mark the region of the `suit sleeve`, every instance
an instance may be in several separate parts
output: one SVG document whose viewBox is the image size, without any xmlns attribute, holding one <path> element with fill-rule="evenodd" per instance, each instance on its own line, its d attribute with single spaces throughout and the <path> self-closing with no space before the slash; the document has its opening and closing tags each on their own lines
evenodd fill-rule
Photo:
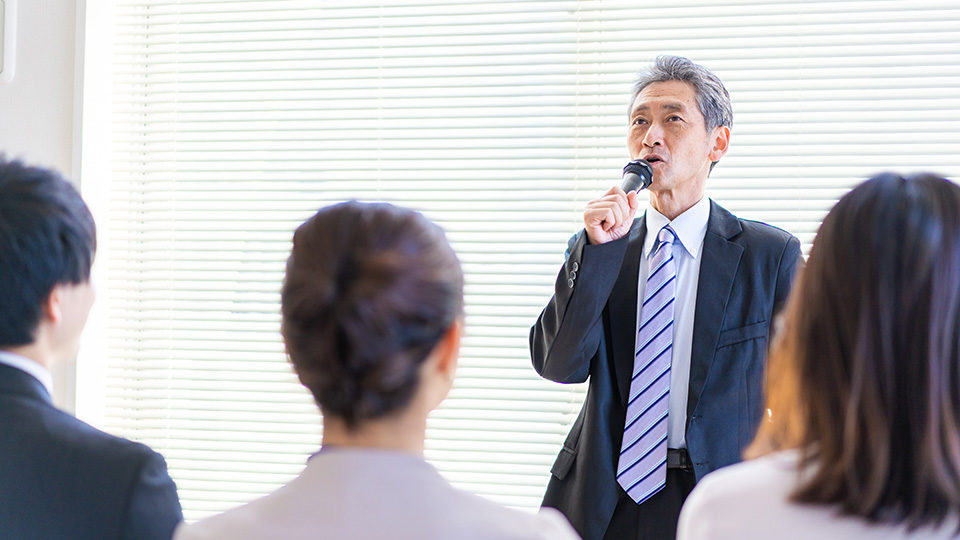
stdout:
<svg viewBox="0 0 960 540">
<path fill-rule="evenodd" d="M 137 475 L 134 479 L 127 499 L 128 503 L 121 539 L 126 540 L 170 540 L 177 525 L 183 520 L 181 507 L 174 482 L 169 475 L 163 457 L 148 449 Z"/>
<path fill-rule="evenodd" d="M 604 307 L 616 282 L 625 254 L 629 236 L 600 245 L 588 245 L 584 230 L 569 240 L 564 265 L 556 280 L 554 294 L 530 330 L 529 341 L 533 366 L 540 375 L 553 381 L 565 383 L 577 383 L 586 381 L 590 370 L 590 360 L 598 349 L 603 335 L 602 316 Z"/>
<path fill-rule="evenodd" d="M 784 306 L 788 297 L 797 273 L 803 267 L 804 262 L 800 248 L 800 241 L 795 237 L 791 236 L 788 241 L 782 254 L 778 270 L 774 303 L 774 315 L 776 316 Z"/>
</svg>

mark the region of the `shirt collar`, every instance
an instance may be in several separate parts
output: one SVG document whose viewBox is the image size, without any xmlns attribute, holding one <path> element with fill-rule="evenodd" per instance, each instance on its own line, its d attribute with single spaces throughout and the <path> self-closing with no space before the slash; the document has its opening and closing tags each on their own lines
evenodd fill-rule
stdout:
<svg viewBox="0 0 960 540">
<path fill-rule="evenodd" d="M 47 368 L 35 361 L 19 355 L 5 351 L 0 351 L 0 363 L 23 371 L 32 376 L 41 382 L 51 396 L 53 395 L 53 382 L 51 373 Z"/>
<path fill-rule="evenodd" d="M 664 226 L 670 225 L 674 232 L 678 241 L 692 258 L 696 259 L 704 239 L 709 217 L 710 206 L 708 197 L 703 197 L 697 203 L 677 217 L 672 222 L 652 207 L 648 208 L 645 215 L 647 233 L 644 240 L 643 252 L 647 257 L 651 256 L 656 243 L 657 235 Z"/>
</svg>

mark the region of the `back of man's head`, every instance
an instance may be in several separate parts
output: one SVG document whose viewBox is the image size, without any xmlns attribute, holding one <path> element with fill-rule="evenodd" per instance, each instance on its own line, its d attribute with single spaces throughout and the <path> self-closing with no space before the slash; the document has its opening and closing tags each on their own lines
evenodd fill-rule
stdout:
<svg viewBox="0 0 960 540">
<path fill-rule="evenodd" d="M 91 213 L 74 186 L 55 171 L 25 165 L 18 161 L 8 161 L 0 156 L 0 350 L 33 343 L 35 331 L 41 319 L 43 304 L 57 284 L 80 284 L 88 281 L 96 246 L 95 224 Z"/>
</svg>

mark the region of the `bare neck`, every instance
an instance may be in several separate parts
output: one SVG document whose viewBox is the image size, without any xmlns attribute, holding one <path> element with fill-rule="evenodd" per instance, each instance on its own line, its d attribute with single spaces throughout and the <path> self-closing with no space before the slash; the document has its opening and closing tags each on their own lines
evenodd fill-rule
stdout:
<svg viewBox="0 0 960 540">
<path fill-rule="evenodd" d="M 367 421 L 351 430 L 341 418 L 328 415 L 324 415 L 323 446 L 371 448 L 399 451 L 419 456 L 423 456 L 426 421 L 426 416 L 405 412 L 375 420 Z"/>
<path fill-rule="evenodd" d="M 688 190 L 650 191 L 650 205 L 661 214 L 669 220 L 672 221 L 698 203 L 703 198 L 704 194 L 703 188 L 698 190 Z"/>
</svg>

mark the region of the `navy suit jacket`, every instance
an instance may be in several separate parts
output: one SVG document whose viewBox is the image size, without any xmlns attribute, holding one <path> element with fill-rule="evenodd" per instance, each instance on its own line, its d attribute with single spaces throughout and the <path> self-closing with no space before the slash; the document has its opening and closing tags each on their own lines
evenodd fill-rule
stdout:
<svg viewBox="0 0 960 540">
<path fill-rule="evenodd" d="M 556 282 L 555 293 L 530 331 L 530 348 L 534 368 L 546 379 L 569 384 L 590 381 L 584 405 L 568 436 L 553 467 L 542 505 L 561 509 L 585 540 L 599 540 L 604 535 L 618 500 L 616 473 L 634 356 L 639 267 L 646 227 L 644 218 L 635 220 L 629 234 L 618 240 L 599 245 L 588 245 L 583 230 L 570 240 L 565 264 Z M 768 340 L 774 315 L 787 297 L 796 270 L 802 262 L 799 241 L 789 233 L 765 224 L 739 219 L 712 201 L 703 247 L 695 311 L 687 415 L 686 442 L 697 480 L 710 471 L 740 461 L 742 451 L 753 438 L 763 412 L 763 378 Z"/>
<path fill-rule="evenodd" d="M 54 407 L 46 388 L 32 376 L 16 368 L 0 364 L 0 538 L 7 540 L 98 540 L 130 539 L 171 540 L 175 526 L 183 519 L 174 483 L 167 473 L 165 461 L 161 456 L 144 445 L 106 434 Z"/>
</svg>

